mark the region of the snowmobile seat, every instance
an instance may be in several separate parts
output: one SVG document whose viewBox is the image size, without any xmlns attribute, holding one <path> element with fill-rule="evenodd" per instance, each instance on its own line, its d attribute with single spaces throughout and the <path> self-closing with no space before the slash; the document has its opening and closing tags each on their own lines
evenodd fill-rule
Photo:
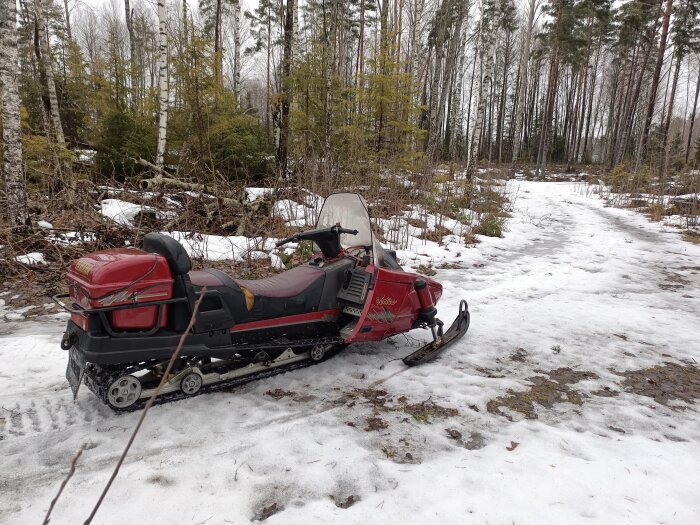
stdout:
<svg viewBox="0 0 700 525">
<path fill-rule="evenodd" d="M 186 274 L 191 270 L 192 266 L 191 260 L 184 248 L 180 243 L 171 237 L 160 233 L 149 233 L 145 235 L 143 242 L 143 250 L 150 253 L 155 253 L 164 257 L 168 263 L 173 277 Z"/>
<path fill-rule="evenodd" d="M 314 282 L 323 277 L 324 273 L 321 269 L 309 266 L 299 266 L 283 273 L 257 280 L 236 280 L 238 285 L 247 289 L 255 295 L 272 298 L 288 298 L 296 296 L 300 294 L 310 287 Z"/>
<path fill-rule="evenodd" d="M 257 280 L 249 280 L 235 279 L 221 271 L 214 269 L 190 272 L 189 277 L 196 291 L 206 286 L 208 290 L 216 291 L 209 297 L 205 296 L 201 309 L 203 313 L 223 308 L 228 310 L 236 323 L 264 320 L 316 311 L 321 300 L 326 273 L 321 269 L 310 266 L 300 266 L 280 274 Z"/>
</svg>

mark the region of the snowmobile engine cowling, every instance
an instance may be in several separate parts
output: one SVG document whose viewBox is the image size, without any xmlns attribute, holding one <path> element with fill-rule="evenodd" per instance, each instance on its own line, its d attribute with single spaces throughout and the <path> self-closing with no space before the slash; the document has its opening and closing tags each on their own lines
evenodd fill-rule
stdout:
<svg viewBox="0 0 700 525">
<path fill-rule="evenodd" d="M 81 307 L 88 309 L 97 309 L 124 305 L 139 304 L 172 299 L 173 280 L 167 260 L 163 256 L 132 248 L 119 248 L 95 252 L 75 260 L 70 266 L 66 279 L 70 292 L 70 298 Z M 163 305 L 161 319 L 157 321 L 158 307 L 154 305 L 113 311 L 109 312 L 111 326 L 118 330 L 137 330 L 152 329 L 157 322 L 164 328 L 167 318 L 167 305 Z M 86 317 L 78 314 L 72 314 L 72 320 L 80 327 L 86 326 Z"/>
</svg>

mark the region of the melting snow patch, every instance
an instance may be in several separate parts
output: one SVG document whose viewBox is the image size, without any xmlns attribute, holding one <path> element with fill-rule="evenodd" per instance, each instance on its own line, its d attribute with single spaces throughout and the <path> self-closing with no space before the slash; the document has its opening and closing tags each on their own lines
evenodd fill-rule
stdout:
<svg viewBox="0 0 700 525">
<path fill-rule="evenodd" d="M 272 188 L 255 187 L 248 187 L 245 189 L 248 201 L 252 202 L 259 198 L 270 195 L 274 192 Z"/>
<path fill-rule="evenodd" d="M 163 232 L 181 243 L 190 256 L 212 261 L 219 260 L 228 260 L 241 261 L 250 258 L 262 258 L 253 254 L 258 253 L 267 258 L 265 251 L 273 250 L 275 239 L 251 238 L 243 236 L 222 236 L 202 234 L 192 234 L 185 232 L 174 231 L 176 232 Z"/>
<path fill-rule="evenodd" d="M 157 218 L 162 219 L 173 218 L 176 212 L 170 211 L 161 211 L 149 206 L 140 205 L 117 199 L 105 199 L 101 201 L 101 213 L 106 217 L 121 225 L 128 226 L 132 226 L 134 220 L 139 213 L 148 212 L 154 214 Z"/>
<path fill-rule="evenodd" d="M 101 202 L 101 213 L 106 217 L 121 225 L 127 226 L 131 226 L 134 219 L 141 211 L 155 211 L 153 208 L 116 199 L 106 199 Z"/>
<path fill-rule="evenodd" d="M 15 259 L 19 262 L 24 264 L 33 265 L 45 265 L 47 264 L 43 253 L 37 252 L 32 252 L 27 254 L 18 256 Z"/>
</svg>

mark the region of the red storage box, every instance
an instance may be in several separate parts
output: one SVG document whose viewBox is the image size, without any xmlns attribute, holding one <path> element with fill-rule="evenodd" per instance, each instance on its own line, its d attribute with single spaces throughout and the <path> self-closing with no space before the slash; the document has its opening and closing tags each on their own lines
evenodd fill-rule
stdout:
<svg viewBox="0 0 700 525">
<path fill-rule="evenodd" d="M 95 309 L 124 305 L 134 305 L 163 300 L 171 299 L 173 281 L 167 261 L 164 257 L 132 248 L 119 248 L 96 252 L 77 259 L 71 265 L 66 277 L 69 287 L 71 299 L 84 308 Z M 157 321 L 158 306 L 141 306 L 113 311 L 108 314 L 113 330 L 146 330 L 154 328 L 157 322 L 163 327 L 167 319 L 167 305 L 163 305 L 161 319 Z M 86 318 L 73 314 L 73 321 L 84 329 L 86 328 Z"/>
</svg>

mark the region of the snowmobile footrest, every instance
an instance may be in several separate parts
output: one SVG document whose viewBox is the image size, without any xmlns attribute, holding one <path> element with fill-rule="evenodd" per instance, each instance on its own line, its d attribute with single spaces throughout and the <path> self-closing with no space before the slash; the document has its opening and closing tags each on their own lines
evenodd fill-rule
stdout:
<svg viewBox="0 0 700 525">
<path fill-rule="evenodd" d="M 463 299 L 460 303 L 459 314 L 447 331 L 443 334 L 436 337 L 435 340 L 425 345 L 416 351 L 405 357 L 402 361 L 408 366 L 415 366 L 429 361 L 461 338 L 468 330 L 470 323 L 470 317 L 467 302 Z"/>
</svg>

